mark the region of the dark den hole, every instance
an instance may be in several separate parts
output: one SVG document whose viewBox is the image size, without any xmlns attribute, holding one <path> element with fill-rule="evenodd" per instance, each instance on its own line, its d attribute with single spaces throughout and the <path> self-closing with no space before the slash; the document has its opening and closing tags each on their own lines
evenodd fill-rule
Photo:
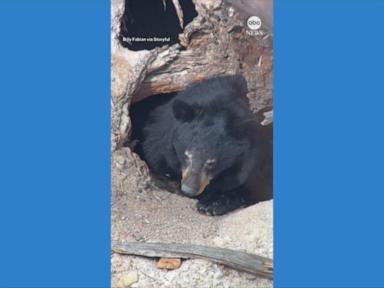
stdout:
<svg viewBox="0 0 384 288">
<path fill-rule="evenodd" d="M 170 93 L 168 94 L 163 94 L 153 95 L 131 105 L 129 111 L 132 127 L 131 133 L 128 145 L 139 155 L 142 155 L 141 145 L 140 145 L 143 139 L 143 132 L 142 128 L 144 127 L 146 123 L 149 119 L 149 114 L 157 107 L 166 103 L 172 99 L 177 93 Z"/>
<path fill-rule="evenodd" d="M 119 40 L 122 46 L 134 51 L 143 50 L 145 49 L 150 50 L 156 47 L 178 43 L 178 35 L 182 32 L 176 12 L 175 8 L 171 0 L 125 0 L 125 10 L 121 20 Z M 197 15 L 194 5 L 191 0 L 181 0 L 180 3 L 184 16 L 184 27 L 194 19 Z"/>
</svg>

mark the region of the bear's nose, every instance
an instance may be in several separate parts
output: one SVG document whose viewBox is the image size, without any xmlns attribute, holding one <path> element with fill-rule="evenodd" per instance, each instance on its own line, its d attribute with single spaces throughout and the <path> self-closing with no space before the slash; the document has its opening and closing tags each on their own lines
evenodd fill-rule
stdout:
<svg viewBox="0 0 384 288">
<path fill-rule="evenodd" d="M 181 190 L 185 195 L 190 196 L 195 196 L 195 190 L 184 184 L 181 186 Z"/>
</svg>

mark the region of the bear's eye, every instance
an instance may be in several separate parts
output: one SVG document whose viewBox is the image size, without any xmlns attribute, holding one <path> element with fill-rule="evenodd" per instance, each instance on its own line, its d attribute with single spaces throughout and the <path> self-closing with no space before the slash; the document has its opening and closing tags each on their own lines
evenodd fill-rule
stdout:
<svg viewBox="0 0 384 288">
<path fill-rule="evenodd" d="M 209 169 L 215 168 L 214 167 L 216 163 L 216 160 L 214 159 L 208 159 L 205 164 L 205 166 Z"/>
</svg>

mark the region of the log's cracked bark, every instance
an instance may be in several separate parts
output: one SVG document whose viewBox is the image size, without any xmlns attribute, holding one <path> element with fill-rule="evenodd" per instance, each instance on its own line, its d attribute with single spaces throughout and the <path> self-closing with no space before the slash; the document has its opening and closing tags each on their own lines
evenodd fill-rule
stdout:
<svg viewBox="0 0 384 288">
<path fill-rule="evenodd" d="M 184 26 L 184 18 L 182 9 L 180 4 L 178 0 L 172 0 L 172 2 L 175 8 L 179 21 L 180 26 L 183 30 Z"/>
<path fill-rule="evenodd" d="M 128 138 L 131 124 L 128 113 L 128 108 L 131 103 L 156 94 L 176 92 L 184 89 L 187 85 L 215 76 L 239 73 L 243 74 L 247 80 L 251 107 L 255 113 L 272 107 L 272 34 L 266 30 L 261 30 L 261 35 L 254 36 L 247 33 L 246 20 L 242 11 L 221 0 L 194 0 L 198 16 L 186 26 L 183 33 L 179 35 L 181 45 L 164 46 L 150 51 L 145 50 L 134 52 L 122 47 L 117 40 L 121 17 L 124 11 L 124 0 L 112 0 L 111 34 L 112 38 L 111 74 L 112 116 L 111 122 L 112 136 L 111 142 L 112 150 L 120 148 Z M 268 0 L 256 0 L 254 1 L 268 2 Z M 181 49 L 182 45 L 186 49 Z"/>
</svg>

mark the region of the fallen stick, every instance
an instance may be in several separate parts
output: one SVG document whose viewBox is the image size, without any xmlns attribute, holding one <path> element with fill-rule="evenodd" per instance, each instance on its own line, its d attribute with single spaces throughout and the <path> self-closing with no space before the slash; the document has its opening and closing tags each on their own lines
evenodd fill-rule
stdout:
<svg viewBox="0 0 384 288">
<path fill-rule="evenodd" d="M 224 248 L 211 247 L 198 245 L 182 244 L 150 243 L 133 242 L 129 243 L 114 243 L 112 247 L 112 251 L 119 254 L 143 256 L 148 257 L 157 257 L 180 258 L 186 259 L 197 258 L 205 259 L 217 263 L 222 264 L 228 267 L 262 277 L 270 279 L 273 279 L 273 261 L 268 258 L 256 255 Z"/>
</svg>

